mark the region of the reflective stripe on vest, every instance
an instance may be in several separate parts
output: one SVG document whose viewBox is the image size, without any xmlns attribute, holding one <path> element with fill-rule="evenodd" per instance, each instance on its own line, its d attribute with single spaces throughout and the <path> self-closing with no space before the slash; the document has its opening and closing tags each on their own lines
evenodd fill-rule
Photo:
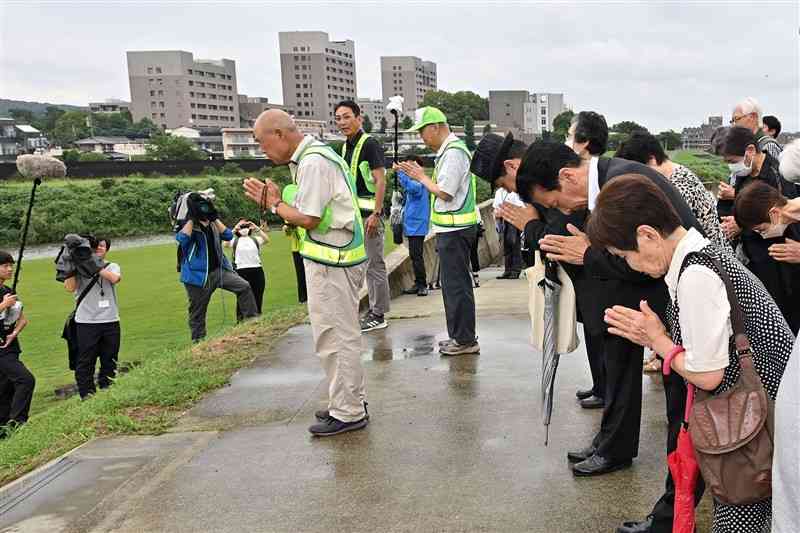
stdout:
<svg viewBox="0 0 800 533">
<path fill-rule="evenodd" d="M 436 197 L 431 194 L 431 223 L 440 227 L 466 227 L 474 225 L 478 223 L 478 217 L 476 211 L 476 179 L 474 174 L 470 174 L 470 178 L 469 189 L 465 198 L 464 203 L 457 211 L 441 212 L 436 211 L 435 205 Z M 435 166 L 432 178 L 432 182 L 436 183 L 439 165 L 446 151 L 450 149 L 458 149 L 463 151 L 471 161 L 471 155 L 465 144 L 461 140 L 456 141 L 451 141 L 445 148 Z"/>
<path fill-rule="evenodd" d="M 376 189 L 374 177 L 372 176 L 368 161 L 359 162 L 361 151 L 365 142 L 371 135 L 363 133 L 354 147 L 350 162 L 350 174 L 357 183 L 358 176 L 360 175 L 367 189 L 370 193 L 374 194 Z M 360 209 L 371 211 L 375 210 L 375 200 L 373 196 L 370 197 L 358 197 Z M 341 154 L 342 159 L 345 159 L 347 147 L 347 142 L 342 143 Z"/>
<path fill-rule="evenodd" d="M 364 231 L 363 224 L 357 201 L 355 190 L 355 179 L 350 175 L 348 167 L 344 159 L 340 157 L 329 147 L 320 145 L 312 145 L 305 148 L 298 158 L 298 164 L 306 155 L 315 154 L 322 156 L 339 167 L 351 194 L 352 203 L 354 211 L 353 232 L 353 238 L 347 245 L 337 246 L 314 240 L 307 231 L 299 231 L 299 252 L 304 258 L 330 266 L 341 267 L 353 266 L 362 263 L 367 260 L 364 238 Z"/>
</svg>

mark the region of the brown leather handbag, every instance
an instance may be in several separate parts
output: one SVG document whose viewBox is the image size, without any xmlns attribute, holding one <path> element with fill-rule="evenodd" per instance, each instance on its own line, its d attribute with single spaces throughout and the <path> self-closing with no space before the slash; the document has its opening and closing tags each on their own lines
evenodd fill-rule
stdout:
<svg viewBox="0 0 800 533">
<path fill-rule="evenodd" d="M 706 256 L 714 262 L 725 285 L 731 309 L 731 319 L 736 350 L 741 370 L 736 384 L 726 391 L 716 395 L 697 389 L 694 404 L 689 420 L 689 429 L 702 475 L 707 487 L 718 502 L 733 505 L 750 504 L 771 497 L 771 479 L 774 426 L 774 406 L 753 366 L 753 354 L 744 327 L 744 316 L 727 272 L 715 257 Z"/>
</svg>

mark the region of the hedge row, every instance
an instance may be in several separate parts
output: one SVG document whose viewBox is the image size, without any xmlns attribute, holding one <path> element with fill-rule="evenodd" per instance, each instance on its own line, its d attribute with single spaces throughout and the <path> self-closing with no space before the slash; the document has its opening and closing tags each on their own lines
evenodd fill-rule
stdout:
<svg viewBox="0 0 800 533">
<path fill-rule="evenodd" d="M 66 233 L 98 233 L 112 238 L 159 234 L 171 231 L 168 209 L 177 191 L 202 190 L 213 186 L 217 196 L 215 204 L 225 222 L 231 225 L 241 218 L 259 220 L 259 208 L 244 197 L 241 184 L 243 175 L 234 176 L 164 177 L 159 179 L 135 177 L 52 183 L 46 183 L 38 188 L 28 236 L 28 244 L 60 243 Z M 14 246 L 18 244 L 31 190 L 18 183 L 0 186 L 0 194 L 3 198 L 3 207 L 0 211 L 0 246 Z M 264 169 L 257 175 L 271 178 L 282 186 L 289 182 L 288 168 L 279 167 L 274 169 Z M 480 200 L 488 198 L 490 193 L 487 183 L 479 179 L 478 196 Z M 269 224 L 281 224 L 280 219 L 268 213 Z M 386 197 L 387 208 L 391 197 L 392 180 L 389 180 L 389 191 Z"/>
</svg>

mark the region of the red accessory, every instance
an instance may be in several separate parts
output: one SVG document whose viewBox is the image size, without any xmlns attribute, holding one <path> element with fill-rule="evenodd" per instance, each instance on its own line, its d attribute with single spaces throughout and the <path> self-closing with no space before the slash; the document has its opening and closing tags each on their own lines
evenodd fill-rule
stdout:
<svg viewBox="0 0 800 533">
<path fill-rule="evenodd" d="M 680 345 L 676 345 L 663 359 L 662 371 L 664 375 L 671 375 L 671 363 L 674 358 L 679 354 L 685 352 L 685 349 Z"/>
</svg>

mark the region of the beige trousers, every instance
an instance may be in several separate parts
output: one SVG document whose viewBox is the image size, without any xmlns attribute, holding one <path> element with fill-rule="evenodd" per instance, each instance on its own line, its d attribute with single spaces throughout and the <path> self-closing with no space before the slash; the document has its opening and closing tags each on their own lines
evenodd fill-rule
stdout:
<svg viewBox="0 0 800 533">
<path fill-rule="evenodd" d="M 316 354 L 320 358 L 327 377 L 329 400 L 328 408 L 331 416 L 345 422 L 358 421 L 365 416 L 364 404 L 365 396 L 365 375 L 361 360 L 361 333 L 358 314 L 358 293 L 364 282 L 366 264 L 350 267 L 331 267 L 304 259 L 308 291 L 308 308 Z"/>
</svg>

